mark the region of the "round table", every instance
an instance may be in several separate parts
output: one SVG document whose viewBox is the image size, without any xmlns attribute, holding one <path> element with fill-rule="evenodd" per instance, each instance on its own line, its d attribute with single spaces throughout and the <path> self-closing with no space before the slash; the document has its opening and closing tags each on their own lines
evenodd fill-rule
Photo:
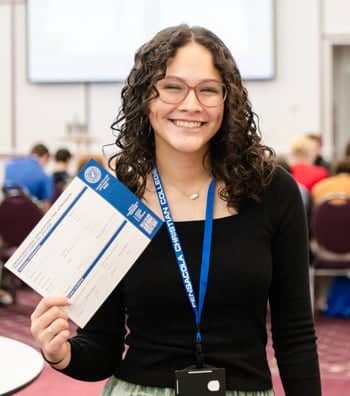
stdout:
<svg viewBox="0 0 350 396">
<path fill-rule="evenodd" d="M 0 396 L 5 395 L 21 388 L 31 383 L 41 372 L 44 366 L 44 362 L 40 353 L 30 346 L 16 340 L 6 337 L 0 336 Z"/>
</svg>

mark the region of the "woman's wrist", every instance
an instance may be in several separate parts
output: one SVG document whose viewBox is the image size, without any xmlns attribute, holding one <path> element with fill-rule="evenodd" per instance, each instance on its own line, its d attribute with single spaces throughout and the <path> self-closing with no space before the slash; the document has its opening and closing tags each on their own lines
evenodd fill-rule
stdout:
<svg viewBox="0 0 350 396">
<path fill-rule="evenodd" d="M 40 350 L 41 353 L 44 360 L 45 361 L 56 369 L 61 370 L 65 369 L 69 364 L 71 359 L 71 345 L 68 339 L 67 346 L 67 350 L 64 356 L 61 360 L 53 361 L 47 358 L 45 355 L 43 350 Z"/>
<path fill-rule="evenodd" d="M 52 361 L 48 359 L 47 358 L 44 353 L 42 349 L 40 351 L 43 358 L 45 362 L 49 363 L 51 365 L 57 365 L 61 363 L 65 360 L 65 357 L 64 357 L 61 359 L 57 361 Z"/>
</svg>

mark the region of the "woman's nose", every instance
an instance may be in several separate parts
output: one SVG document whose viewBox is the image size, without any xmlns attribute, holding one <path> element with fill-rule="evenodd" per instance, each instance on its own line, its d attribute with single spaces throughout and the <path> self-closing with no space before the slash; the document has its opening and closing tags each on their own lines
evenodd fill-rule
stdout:
<svg viewBox="0 0 350 396">
<path fill-rule="evenodd" d="M 188 92 L 186 96 L 183 100 L 178 106 L 180 110 L 194 111 L 198 111 L 202 110 L 202 106 L 197 97 L 194 89 L 192 87 Z"/>
</svg>

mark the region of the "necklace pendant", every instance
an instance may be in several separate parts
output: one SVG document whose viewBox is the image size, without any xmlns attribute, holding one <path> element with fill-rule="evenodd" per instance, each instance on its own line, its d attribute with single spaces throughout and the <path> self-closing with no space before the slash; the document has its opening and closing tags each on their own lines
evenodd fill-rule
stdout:
<svg viewBox="0 0 350 396">
<path fill-rule="evenodd" d="M 199 197 L 199 193 L 194 193 L 190 195 L 189 198 L 189 199 L 194 200 L 198 199 Z"/>
</svg>

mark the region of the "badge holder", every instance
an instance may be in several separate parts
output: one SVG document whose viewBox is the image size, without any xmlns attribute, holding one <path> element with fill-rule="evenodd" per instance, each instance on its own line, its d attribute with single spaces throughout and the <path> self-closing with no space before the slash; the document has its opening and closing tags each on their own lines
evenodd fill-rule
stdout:
<svg viewBox="0 0 350 396">
<path fill-rule="evenodd" d="M 208 366 L 203 366 L 201 369 L 194 366 L 183 370 L 179 370 L 175 371 L 175 378 L 176 382 L 175 387 L 176 396 L 225 396 L 226 387 L 225 372 L 225 368 L 216 368 Z"/>
</svg>

